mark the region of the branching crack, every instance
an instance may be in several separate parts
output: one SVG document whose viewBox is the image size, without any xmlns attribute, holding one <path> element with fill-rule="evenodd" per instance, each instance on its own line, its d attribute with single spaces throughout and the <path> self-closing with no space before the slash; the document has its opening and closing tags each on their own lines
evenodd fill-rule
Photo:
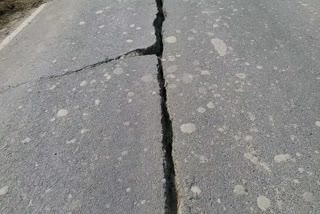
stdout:
<svg viewBox="0 0 320 214">
<path fill-rule="evenodd" d="M 156 18 L 153 23 L 155 31 L 156 38 L 156 42 L 152 45 L 146 48 L 141 48 L 130 51 L 124 54 L 122 54 L 114 58 L 107 58 L 101 61 L 99 61 L 95 63 L 84 66 L 76 70 L 68 71 L 64 73 L 60 74 L 55 74 L 53 75 L 40 77 L 39 79 L 23 82 L 15 85 L 11 85 L 5 88 L 0 88 L 0 94 L 4 93 L 9 90 L 15 88 L 19 87 L 26 84 L 44 80 L 58 78 L 83 71 L 85 70 L 92 69 L 101 65 L 106 64 L 112 61 L 113 61 L 130 57 L 141 56 L 151 55 L 155 55 L 159 57 L 162 53 L 163 48 L 161 31 L 162 29 L 162 24 L 164 20 L 164 16 L 163 9 L 162 4 L 163 6 L 162 0 L 156 0 L 158 12 L 157 13 Z"/>
<path fill-rule="evenodd" d="M 166 81 L 164 75 L 161 58 L 163 53 L 163 44 L 162 31 L 163 23 L 165 20 L 165 14 L 163 8 L 163 0 L 155 0 L 157 7 L 157 12 L 156 17 L 153 23 L 154 28 L 155 32 L 156 40 L 154 44 L 146 48 L 137 49 L 121 55 L 114 58 L 107 58 L 101 61 L 83 67 L 76 70 L 68 71 L 64 73 L 47 76 L 42 77 L 36 80 L 30 81 L 7 87 L 7 88 L 0 90 L 0 94 L 12 89 L 28 83 L 58 78 L 72 74 L 95 68 L 101 65 L 109 63 L 109 62 L 130 57 L 152 55 L 156 55 L 158 58 L 158 62 L 157 66 L 158 70 L 157 78 L 159 86 L 159 94 L 161 98 L 160 102 L 161 108 L 161 119 L 162 131 L 163 139 L 162 137 L 163 163 L 163 168 L 165 181 L 166 181 L 164 186 L 165 190 L 165 214 L 178 214 L 178 193 L 176 185 L 175 174 L 175 169 L 173 157 L 173 150 L 172 146 L 173 142 L 173 132 L 172 123 L 168 109 L 167 104 L 167 98 Z"/>
</svg>

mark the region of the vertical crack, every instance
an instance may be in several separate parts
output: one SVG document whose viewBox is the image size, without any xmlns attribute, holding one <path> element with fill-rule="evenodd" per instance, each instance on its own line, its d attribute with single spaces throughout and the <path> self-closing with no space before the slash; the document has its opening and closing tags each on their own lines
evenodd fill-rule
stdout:
<svg viewBox="0 0 320 214">
<path fill-rule="evenodd" d="M 164 154 L 163 166 L 165 182 L 165 214 L 177 214 L 178 206 L 178 201 L 176 184 L 175 177 L 175 169 L 172 152 L 173 135 L 172 122 L 170 118 L 170 115 L 168 111 L 167 104 L 167 98 L 166 85 L 164 76 L 163 71 L 161 59 L 159 57 L 158 62 L 158 73 L 157 77 L 159 84 L 159 93 L 161 97 L 161 113 L 162 137 L 163 135 L 162 142 L 162 147 Z"/>
<path fill-rule="evenodd" d="M 165 15 L 163 7 L 163 0 L 155 0 L 157 7 L 157 12 L 156 17 L 153 23 L 156 38 L 156 42 L 152 45 L 146 48 L 137 49 L 121 55 L 115 58 L 111 59 L 107 58 L 101 61 L 83 67 L 76 70 L 66 72 L 62 74 L 58 74 L 44 77 L 34 81 L 40 81 L 46 79 L 50 79 L 62 77 L 68 75 L 97 67 L 103 64 L 106 64 L 112 61 L 120 59 L 127 57 L 139 56 L 152 55 L 156 55 L 158 58 L 158 62 L 157 67 L 158 71 L 157 78 L 159 86 L 159 90 L 161 110 L 162 139 L 163 161 L 163 169 L 165 182 L 164 186 L 165 192 L 165 214 L 178 214 L 178 194 L 175 177 L 175 168 L 172 151 L 173 153 L 173 132 L 172 123 L 168 109 L 167 104 L 167 98 L 166 81 L 164 75 L 162 63 L 161 59 L 163 54 L 163 38 L 162 31 L 163 23 L 165 20 Z M 29 82 L 25 82 L 14 86 L 8 87 L 5 91 L 11 88 L 15 88 Z"/>
<path fill-rule="evenodd" d="M 163 7 L 163 0 L 156 0 L 157 7 L 158 11 L 156 15 L 156 18 L 153 23 L 155 30 L 156 40 L 155 44 L 149 47 L 150 48 L 148 52 L 152 52 L 158 56 L 158 66 L 157 64 L 158 71 L 157 78 L 159 85 L 159 94 L 161 98 L 161 114 L 162 136 L 162 147 L 164 155 L 163 164 L 164 175 L 165 181 L 165 214 L 177 214 L 178 210 L 178 196 L 175 178 L 175 169 L 172 152 L 173 136 L 173 132 L 172 123 L 168 109 L 167 104 L 167 96 L 166 83 L 164 75 L 162 63 L 161 59 L 163 54 L 163 46 L 162 29 L 165 18 Z"/>
</svg>

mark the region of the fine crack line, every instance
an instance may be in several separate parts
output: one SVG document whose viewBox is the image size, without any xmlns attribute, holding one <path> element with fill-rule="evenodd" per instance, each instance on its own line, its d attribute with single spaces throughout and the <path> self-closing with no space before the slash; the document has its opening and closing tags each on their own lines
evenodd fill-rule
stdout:
<svg viewBox="0 0 320 214">
<path fill-rule="evenodd" d="M 162 48 L 159 47 L 159 44 L 158 39 L 154 44 L 146 48 L 141 48 L 130 51 L 124 54 L 122 54 L 114 58 L 105 58 L 104 60 L 91 64 L 87 65 L 76 70 L 68 71 L 64 73 L 40 77 L 39 79 L 27 81 L 14 85 L 10 86 L 0 89 L 0 94 L 2 94 L 10 90 L 21 86 L 30 83 L 32 83 L 44 80 L 58 78 L 83 71 L 83 70 L 92 69 L 101 65 L 109 63 L 109 62 L 130 57 L 142 56 L 151 55 L 155 55 L 159 56 L 160 54 L 160 49 L 162 52 Z"/>
<path fill-rule="evenodd" d="M 178 214 L 178 191 L 176 186 L 174 161 L 172 154 L 173 150 L 172 146 L 173 142 L 173 132 L 172 123 L 167 105 L 167 96 L 166 81 L 164 75 L 162 63 L 161 59 L 163 54 L 163 42 L 162 31 L 163 23 L 165 20 L 165 15 L 163 7 L 163 0 L 155 0 L 157 7 L 157 13 L 153 24 L 155 32 L 156 40 L 154 44 L 146 48 L 142 48 L 131 51 L 111 59 L 107 58 L 101 61 L 91 64 L 85 66 L 76 70 L 68 71 L 64 73 L 41 77 L 35 80 L 25 82 L 0 90 L 0 94 L 1 94 L 9 90 L 29 83 L 63 77 L 72 74 L 95 68 L 101 65 L 109 63 L 109 62 L 130 57 L 150 55 L 156 55 L 158 60 L 157 66 L 158 70 L 157 78 L 159 86 L 159 94 L 161 98 L 160 102 L 161 108 L 162 141 L 163 159 L 163 167 L 165 182 L 164 186 L 165 192 L 165 214 Z"/>
<path fill-rule="evenodd" d="M 58 78 L 69 75 L 75 73 L 81 72 L 85 70 L 92 69 L 99 66 L 116 60 L 123 59 L 130 57 L 143 56 L 146 51 L 144 51 L 149 48 L 147 48 L 145 49 L 138 49 L 130 51 L 124 54 L 122 54 L 114 58 L 105 58 L 104 60 L 91 64 L 84 66 L 76 70 L 68 71 L 64 73 L 40 77 L 39 79 L 32 80 L 20 83 L 16 85 L 9 86 L 5 88 L 0 89 L 0 94 L 2 94 L 10 90 L 11 89 L 17 88 L 21 86 L 26 84 L 31 83 L 37 82 L 45 80 Z M 146 55 L 150 55 L 152 54 L 148 54 Z"/>
<path fill-rule="evenodd" d="M 0 89 L 0 94 L 2 94 L 10 90 L 21 86 L 30 83 L 51 79 L 58 78 L 83 71 L 83 70 L 92 69 L 101 65 L 109 63 L 109 62 L 129 57 L 142 56 L 151 55 L 155 55 L 159 57 L 162 55 L 163 48 L 162 37 L 162 24 L 164 20 L 163 4 L 162 0 L 156 0 L 157 8 L 158 11 L 156 15 L 156 19 L 154 20 L 153 25 L 155 30 L 156 40 L 154 44 L 146 48 L 139 48 L 120 55 L 114 58 L 107 58 L 101 61 L 91 64 L 85 66 L 76 70 L 68 71 L 64 73 L 47 76 L 40 77 L 39 79 L 27 81 L 14 85 L 10 86 Z"/>
<path fill-rule="evenodd" d="M 49 79 L 61 77 L 75 73 L 76 73 L 80 72 L 84 70 L 91 69 L 95 68 L 103 64 L 106 64 L 110 62 L 131 57 L 141 56 L 148 55 L 153 55 L 147 51 L 148 48 L 144 48 L 138 49 L 133 50 L 121 55 L 114 58 L 107 58 L 104 60 L 97 62 L 93 64 L 88 65 L 76 70 L 66 72 L 62 74 L 61 74 L 46 76 L 39 79 Z M 150 46 L 151 47 L 154 45 Z"/>
<path fill-rule="evenodd" d="M 163 0 L 156 0 L 157 7 L 158 11 L 156 15 L 156 18 L 153 23 L 155 30 L 156 42 L 153 46 L 149 47 L 149 51 L 151 51 L 158 56 L 158 66 L 157 64 L 158 71 L 157 78 L 159 85 L 159 94 L 161 98 L 160 102 L 161 108 L 161 114 L 162 136 L 163 134 L 162 143 L 162 148 L 164 155 L 163 163 L 163 167 L 165 182 L 164 189 L 165 187 L 165 214 L 178 214 L 178 194 L 176 185 L 175 174 L 175 168 L 172 151 L 173 153 L 172 143 L 173 145 L 173 132 L 172 123 L 168 109 L 167 104 L 167 96 L 166 81 L 164 75 L 162 63 L 161 59 L 163 54 L 163 40 L 162 31 L 163 23 L 165 20 L 165 14 L 163 8 Z"/>
</svg>

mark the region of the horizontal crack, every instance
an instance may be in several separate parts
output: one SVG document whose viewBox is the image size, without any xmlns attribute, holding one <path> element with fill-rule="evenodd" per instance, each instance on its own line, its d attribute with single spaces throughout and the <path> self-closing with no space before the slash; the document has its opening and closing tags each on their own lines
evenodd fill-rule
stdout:
<svg viewBox="0 0 320 214">
<path fill-rule="evenodd" d="M 166 83 L 165 79 L 161 60 L 163 52 L 163 44 L 162 31 L 163 23 L 165 20 L 165 14 L 163 8 L 163 0 L 155 0 L 157 7 L 157 12 L 156 17 L 153 23 L 154 28 L 155 32 L 156 40 L 154 44 L 146 48 L 142 48 L 131 51 L 111 59 L 107 58 L 103 60 L 83 67 L 72 71 L 68 71 L 64 73 L 41 77 L 39 79 L 30 81 L 7 87 L 7 88 L 0 90 L 0 94 L 1 94 L 13 88 L 16 88 L 25 84 L 40 81 L 57 78 L 84 71 L 84 70 L 91 69 L 95 68 L 101 65 L 109 63 L 109 62 L 130 57 L 150 55 L 156 55 L 158 58 L 158 71 L 157 78 L 159 86 L 159 94 L 161 98 L 160 102 L 161 112 L 162 137 L 163 163 L 163 168 L 165 181 L 166 181 L 164 186 L 165 190 L 165 214 L 178 214 L 178 194 L 175 177 L 175 167 L 173 157 L 173 132 L 172 123 L 169 112 L 167 106 L 167 96 Z"/>
<path fill-rule="evenodd" d="M 156 15 L 156 19 L 154 20 L 153 25 L 155 30 L 156 40 L 154 44 L 146 48 L 141 48 L 133 50 L 121 55 L 111 59 L 107 58 L 101 61 L 97 62 L 93 64 L 87 65 L 83 67 L 76 70 L 68 71 L 64 73 L 47 76 L 40 77 L 39 79 L 28 81 L 4 88 L 0 89 L 0 94 L 4 93 L 10 90 L 11 89 L 19 87 L 26 84 L 44 80 L 57 78 L 80 72 L 84 70 L 91 69 L 100 66 L 100 65 L 109 63 L 109 62 L 128 57 L 142 56 L 151 55 L 155 55 L 159 57 L 161 56 L 163 51 L 162 34 L 162 22 L 163 24 L 165 17 L 164 19 L 163 5 L 162 0 L 156 0 L 157 7 L 158 11 Z"/>
<path fill-rule="evenodd" d="M 26 84 L 36 82 L 45 80 L 50 79 L 58 78 L 69 75 L 75 73 L 81 72 L 85 70 L 92 69 L 101 65 L 106 64 L 113 61 L 130 57 L 140 56 L 147 55 L 152 55 L 150 54 L 143 54 L 147 51 L 144 51 L 148 48 L 144 49 L 137 49 L 118 56 L 114 58 L 107 58 L 101 61 L 88 65 L 87 65 L 76 70 L 68 71 L 66 72 L 61 74 L 57 74 L 46 76 L 41 77 L 38 79 L 28 81 L 4 88 L 0 89 L 0 94 L 2 94 L 10 90 L 21 86 Z"/>
</svg>

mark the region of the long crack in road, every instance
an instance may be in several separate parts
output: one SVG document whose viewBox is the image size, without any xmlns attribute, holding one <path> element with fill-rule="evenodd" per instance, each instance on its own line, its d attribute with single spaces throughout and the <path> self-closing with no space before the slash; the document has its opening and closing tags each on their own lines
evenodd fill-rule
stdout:
<svg viewBox="0 0 320 214">
<path fill-rule="evenodd" d="M 7 87 L 0 90 L 0 95 L 11 90 L 27 84 L 32 84 L 41 81 L 48 81 L 81 72 L 87 72 L 99 66 L 121 59 L 129 58 L 133 57 L 153 55 L 157 56 L 158 62 L 157 66 L 158 70 L 157 78 L 159 86 L 160 103 L 161 113 L 162 138 L 163 160 L 163 170 L 165 182 L 164 185 L 164 190 L 165 200 L 164 209 L 166 214 L 174 214 L 178 213 L 178 200 L 177 183 L 175 177 L 175 168 L 172 148 L 173 138 L 173 134 L 172 123 L 167 106 L 167 96 L 166 81 L 164 75 L 162 64 L 163 44 L 162 27 L 165 20 L 165 15 L 163 5 L 163 0 L 156 0 L 157 11 L 155 19 L 153 23 L 154 29 L 154 34 L 156 39 L 155 43 L 148 47 L 144 48 L 139 48 L 120 55 L 114 58 L 108 58 L 82 67 L 78 69 L 65 72 L 61 74 L 55 74 L 47 76 L 43 76 L 38 79 L 24 82 L 14 85 L 10 85 Z"/>
</svg>

